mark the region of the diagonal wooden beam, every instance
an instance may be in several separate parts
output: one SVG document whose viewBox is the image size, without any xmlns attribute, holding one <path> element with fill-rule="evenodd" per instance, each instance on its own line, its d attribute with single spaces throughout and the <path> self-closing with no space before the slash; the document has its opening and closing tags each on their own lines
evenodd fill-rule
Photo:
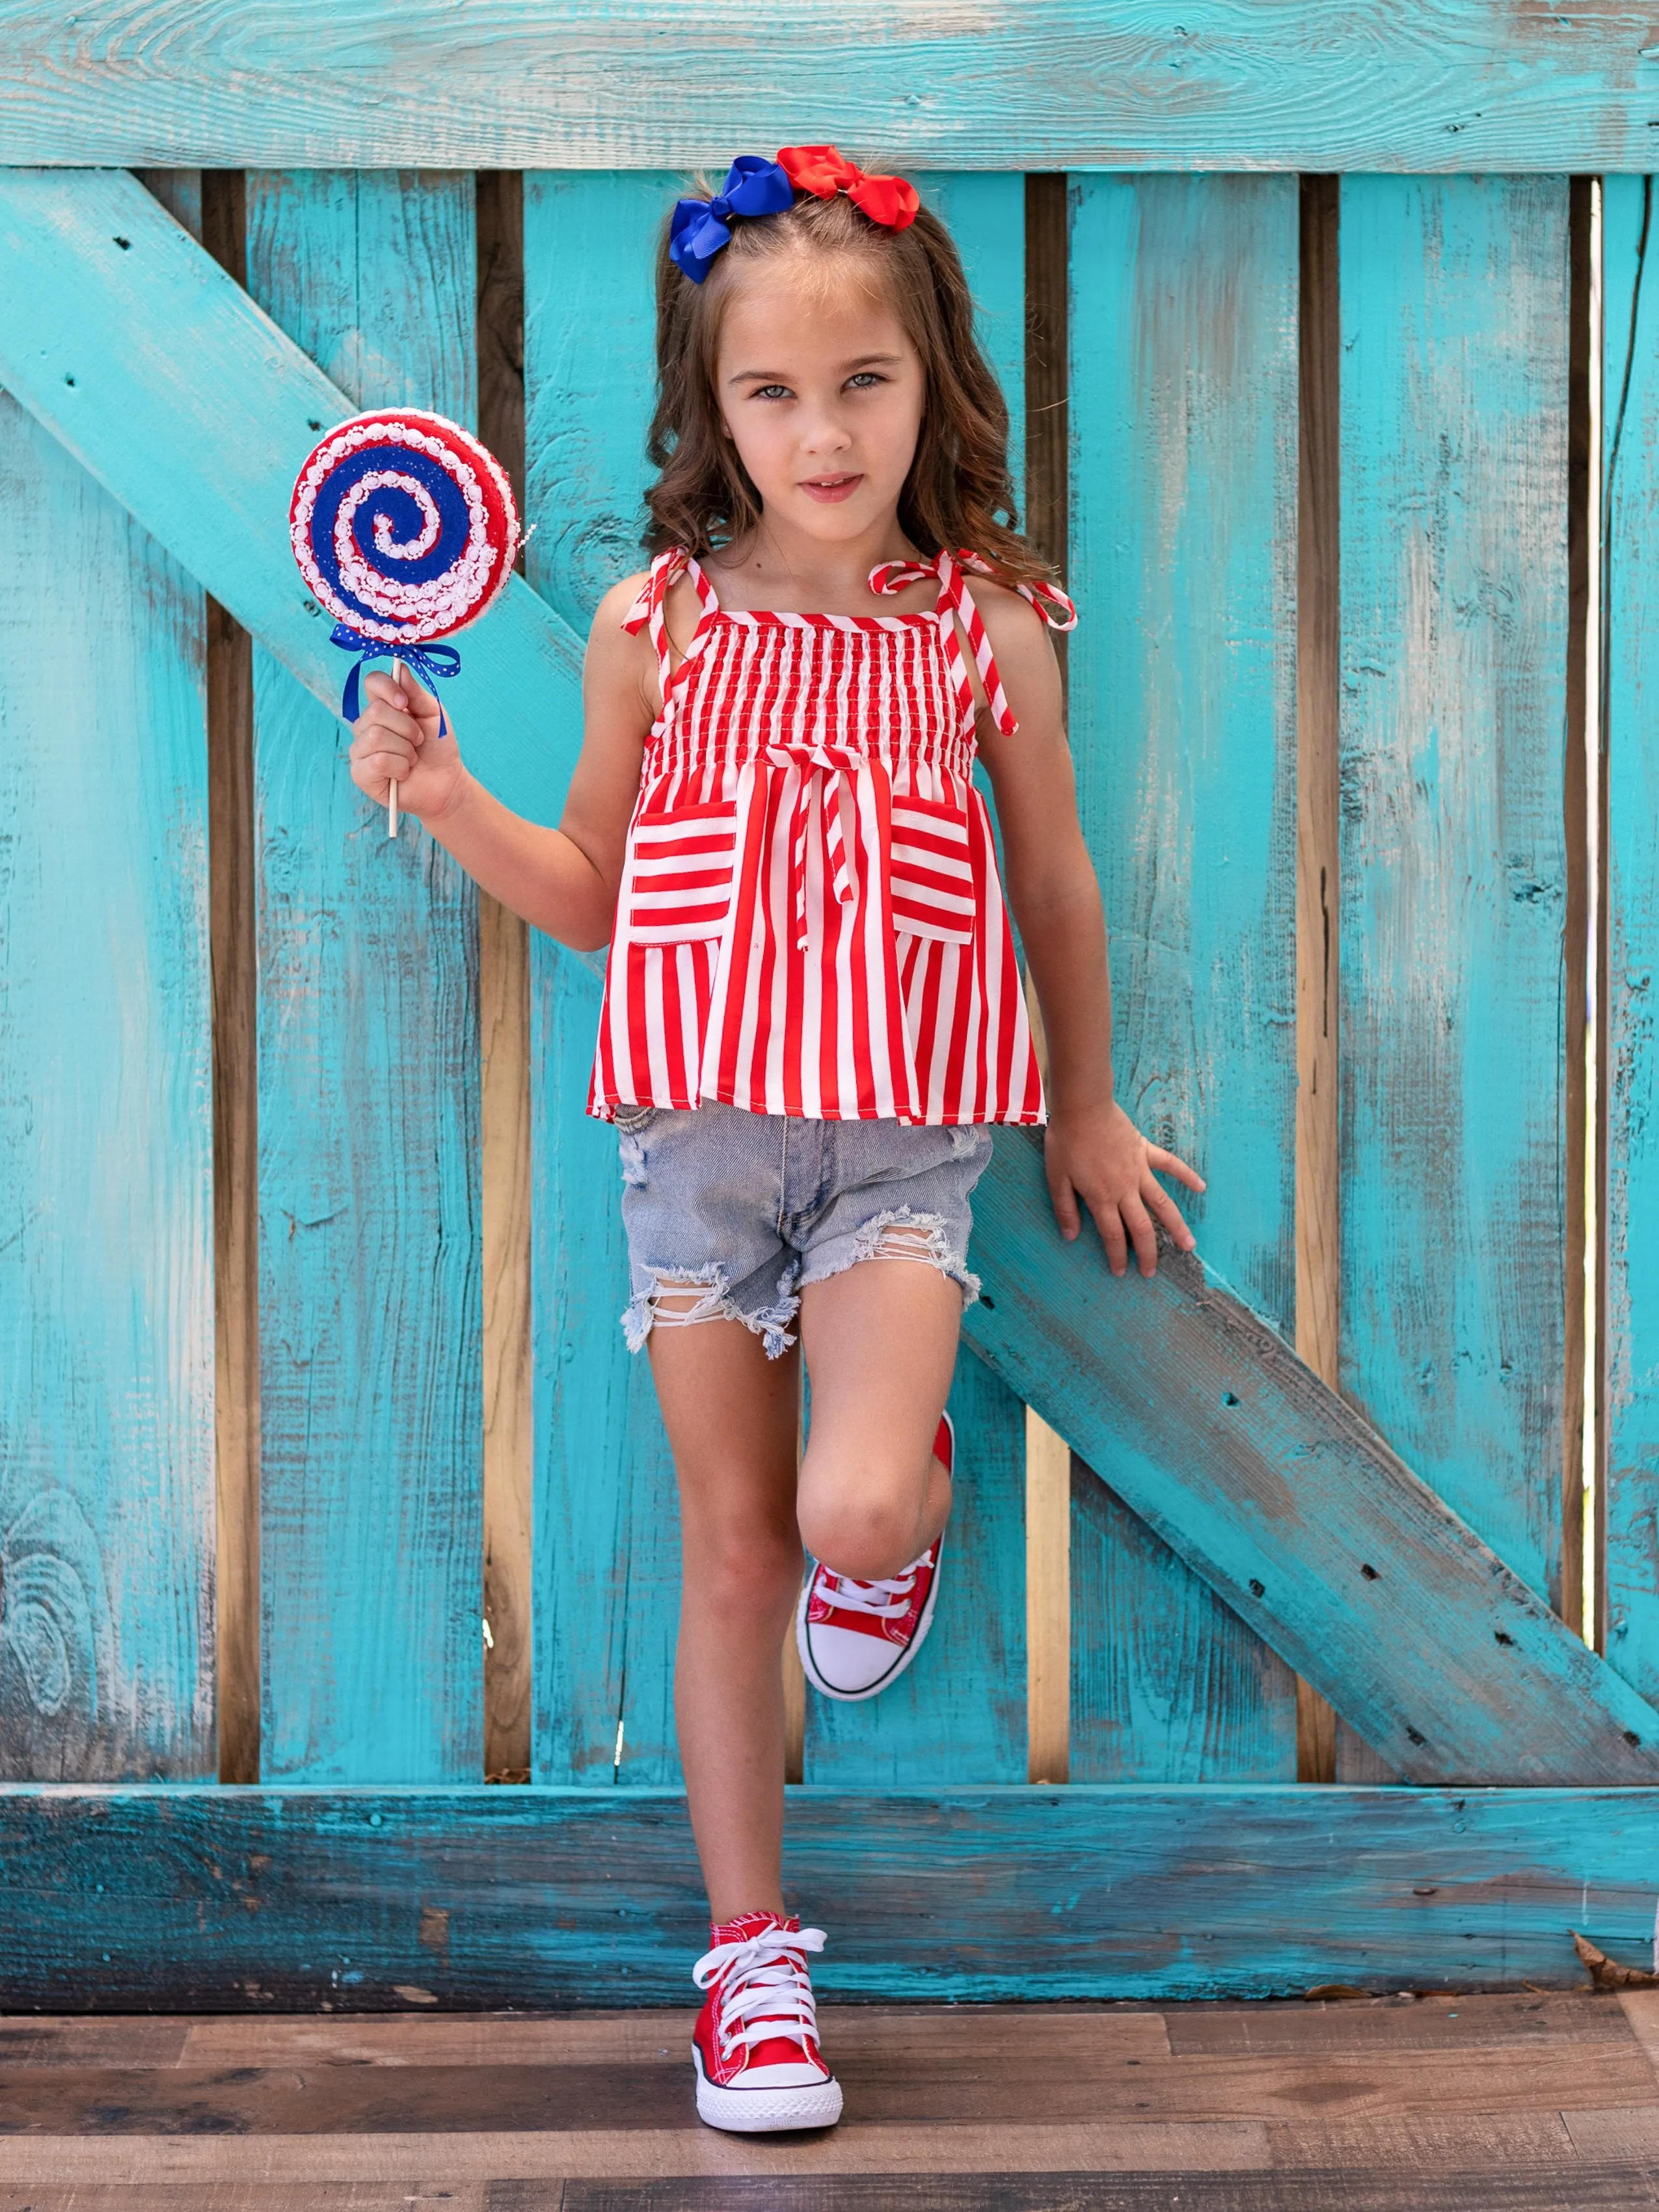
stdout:
<svg viewBox="0 0 1659 2212">
<path fill-rule="evenodd" d="M 293 479 L 319 431 L 358 410 L 356 399 L 337 387 L 126 171 L 0 169 L 0 380 L 134 516 L 315 695 L 337 709 L 347 659 L 327 641 L 330 623 L 302 585 L 288 547 L 287 512 Z M 515 577 L 492 611 L 461 640 L 463 670 L 444 692 L 465 736 L 469 765 L 508 804 L 538 819 L 555 819 L 580 739 L 580 640 L 522 580 Z"/>
<path fill-rule="evenodd" d="M 1067 1247 L 1054 1231 L 1036 1146 L 1005 1132 L 978 1198 L 977 1255 L 990 1296 L 968 1316 L 973 1345 L 1234 1607 L 1413 1781 L 1630 1784 L 1659 1779 L 1659 1716 L 1580 1642 L 1253 1313 L 1193 1260 L 1167 1253 L 1153 1282 L 1110 1278 L 1091 1234 Z M 129 176 L 112 172 L 0 171 L 0 379 L 240 621 L 320 696 L 337 697 L 340 667 L 290 564 L 284 531 L 289 485 L 320 422 L 352 406 Z M 471 760 L 509 802 L 544 820 L 557 807 L 580 737 L 577 640 L 532 592 L 518 585 L 469 638 L 454 696 Z"/>
<path fill-rule="evenodd" d="M 1659 1716 L 1528 1588 L 1255 1313 L 1191 1256 L 1164 1248 L 1154 1278 L 1110 1276 L 1092 1231 L 1068 1246 L 1054 1229 L 1037 1144 L 1000 1132 L 994 1165 L 975 1194 L 975 1255 L 988 1295 L 966 1316 L 969 1339 L 1020 1395 L 1407 1778 L 1418 1783 L 1638 1783 L 1659 1777 Z"/>
</svg>

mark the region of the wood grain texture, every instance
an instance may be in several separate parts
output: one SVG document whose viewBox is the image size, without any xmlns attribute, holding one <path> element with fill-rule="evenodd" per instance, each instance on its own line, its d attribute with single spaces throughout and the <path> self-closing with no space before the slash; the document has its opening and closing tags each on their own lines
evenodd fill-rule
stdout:
<svg viewBox="0 0 1659 2212">
<path fill-rule="evenodd" d="M 1313 1376 L 1274 1331 L 1206 1273 L 1200 1258 L 1164 1248 L 1152 1279 L 1110 1277 L 1092 1231 L 1066 1246 L 1054 1224 L 1036 1146 L 1006 1133 L 976 1194 L 975 1259 L 991 1295 L 964 1316 L 969 1340 L 1092 1466 L 1110 1467 L 1112 1489 L 1406 1775 L 1415 1780 L 1642 1781 L 1659 1759 L 1659 1717 L 1409 1471 L 1352 1410 Z"/>
<path fill-rule="evenodd" d="M 478 897 L 481 1084 L 484 1573 L 484 1769 L 486 1776 L 528 1780 L 531 1762 L 532 1434 L 530 1268 L 531 1157 L 528 929 L 523 920 L 481 891 Z M 517 173 L 483 172 L 475 179 L 476 323 L 478 434 L 508 475 L 522 518 L 525 497 L 522 179 Z"/>
<path fill-rule="evenodd" d="M 813 1977 L 825 1996 L 908 2002 L 1274 1996 L 1335 1980 L 1372 1990 L 1577 1986 L 1569 1923 L 1615 1955 L 1639 1951 L 1653 1929 L 1655 1791 L 1314 1790 L 1305 1786 L 1065 1787 L 790 1793 L 786 1887 L 832 1936 Z M 58 1790 L 14 1785 L 0 1793 L 0 2001 L 9 2009 L 399 2010 L 432 1997 L 450 2008 L 685 2004 L 688 1967 L 703 1940 L 702 1893 L 682 1796 L 647 1790 Z M 447 1942 L 430 1940 L 437 1913 L 447 1912 Z"/>
<path fill-rule="evenodd" d="M 483 1658 L 484 1772 L 527 1779 L 532 1763 L 533 1459 L 531 1249 L 532 1191 L 528 932 L 524 921 L 482 891 L 477 896 L 481 1054 L 480 1158 L 482 1311 L 483 1616 L 489 1631 Z"/>
<path fill-rule="evenodd" d="M 1339 734 L 1340 695 L 1340 339 L 1339 265 L 1340 185 L 1332 178 L 1304 179 L 1301 198 L 1298 515 L 1297 605 L 1297 1274 L 1294 1338 L 1298 1356 L 1328 1383 L 1337 1382 L 1340 1290 L 1340 1229 L 1337 1075 L 1340 842 Z"/>
<path fill-rule="evenodd" d="M 1480 2165 L 1432 2174 L 1341 2168 L 1273 2174 L 1146 2169 L 1122 2173 L 978 2172 L 939 2177 L 921 2195 L 910 2177 L 871 2174 L 841 2179 L 678 2179 L 644 2188 L 636 2183 L 571 2180 L 558 2198 L 560 2212 L 1325 2212 L 1339 2203 L 1346 2212 L 1629 2212 L 1659 2203 L 1659 2172 L 1571 2160 L 1497 2172 Z M 503 2184 L 489 2192 L 487 2212 L 553 2212 L 553 2198 L 524 2193 L 537 2185 Z"/>
<path fill-rule="evenodd" d="M 203 597 L 192 581 L 9 396 L 0 395 L 0 544 L 9 575 L 30 580 L 0 607 L 0 1775 L 57 1779 L 194 1780 L 215 1773 L 213 1250 L 208 799 Z"/>
<path fill-rule="evenodd" d="M 878 0 L 780 0 L 763 23 L 710 15 L 697 0 L 568 0 L 554 15 L 532 0 L 484 0 L 459 19 L 444 0 L 365 0 L 349 9 L 298 0 L 276 21 L 250 0 L 218 0 L 206 15 L 188 0 L 100 0 L 68 17 L 46 0 L 8 0 L 0 12 L 0 152 L 10 162 L 495 167 L 726 167 L 735 144 L 841 141 L 920 167 L 1358 170 L 1639 169 L 1648 161 L 1655 75 L 1650 15 L 1626 0 L 1539 9 L 1495 9 L 1477 0 L 1419 0 L 1409 8 L 1289 0 L 1267 11 L 1197 0 L 1174 21 L 1098 0 L 1026 0 L 1018 9 Z"/>
<path fill-rule="evenodd" d="M 1063 2127 L 1091 2121 L 1199 2124 L 1238 2120 L 1290 2124 L 1307 2139 L 1330 2127 L 1417 2124 L 1626 2108 L 1659 2124 L 1656 2084 L 1640 2051 L 1591 2045 L 1465 2050 L 1454 2068 L 1407 2050 L 1344 2054 L 1121 2057 L 1075 2035 L 1059 2065 L 1052 2046 L 1006 2045 L 994 2055 L 927 2048 L 925 2025 L 913 2022 L 904 2044 L 875 2050 L 845 2021 L 840 2037 L 823 2042 L 854 2118 L 867 2124 Z M 696 2125 L 695 2084 L 682 2042 L 647 2063 L 606 2059 L 526 2065 L 248 2065 L 228 2069 L 0 2068 L 0 2137 L 218 2134 L 240 2137 L 563 2133 L 614 2130 L 624 2169 L 629 2133 Z M 1550 2150 L 1566 2152 L 1558 2117 Z"/>
<path fill-rule="evenodd" d="M 599 998 L 592 965 L 537 933 L 531 943 L 535 1185 L 536 1587 L 538 1600 L 533 1766 L 538 1782 L 672 1782 L 678 1776 L 671 1680 L 680 1573 L 672 1468 L 646 1359 L 629 1354 L 618 1321 L 629 1293 L 615 1133 L 585 1114 Z M 565 623 L 585 635 L 599 598 L 623 576 L 641 569 L 645 433 L 654 378 L 652 289 L 655 234 L 673 192 L 669 176 L 529 175 L 525 186 L 526 450 L 531 580 Z"/>
<path fill-rule="evenodd" d="M 1605 1146 L 1591 1143 L 1591 1112 L 1600 1126 L 1604 1076 L 1589 1069 L 1592 932 L 1601 936 L 1603 846 L 1600 832 L 1601 715 L 1589 694 L 1592 610 L 1600 611 L 1601 512 L 1593 475 L 1601 464 L 1601 398 L 1591 388 L 1601 333 L 1599 295 L 1592 297 L 1601 256 L 1594 216 L 1595 179 L 1580 177 L 1570 180 L 1566 724 L 1562 821 L 1567 870 L 1564 918 L 1563 1091 L 1565 1144 L 1563 1401 L 1561 1413 L 1562 1611 L 1585 1632 L 1587 1544 L 1590 1591 L 1602 1587 L 1598 1502 L 1606 1496 L 1601 1409 L 1587 1407 L 1587 1352 L 1593 1305 L 1605 1275 L 1602 1238 Z M 1597 1189 L 1590 1191 L 1586 1175 L 1593 1160 Z M 1587 1443 L 1596 1462 L 1587 1476 Z M 1604 987 L 1593 1002 L 1605 1004 Z"/>
<path fill-rule="evenodd" d="M 258 1438 L 257 950 L 252 642 L 249 634 L 210 595 L 205 600 L 213 1036 L 217 1697 L 220 1781 L 250 1784 L 259 1778 L 260 1634 L 258 1524 Z M 240 282 L 246 267 L 246 191 L 241 172 L 215 172 L 198 184 L 199 234 L 209 254 Z M 163 201 L 178 216 L 176 171 Z"/>
<path fill-rule="evenodd" d="M 1343 1388 L 1420 1474 L 1550 1604 L 1561 1604 L 1560 1455 L 1565 1379 L 1564 801 L 1567 597 L 1568 184 L 1565 177 L 1520 179 L 1344 179 L 1341 209 L 1343 352 L 1341 860 Z"/>
<path fill-rule="evenodd" d="M 266 2137 L 253 2147 L 214 2136 L 167 2136 L 106 2140 L 94 2136 L 51 2136 L 0 2142 L 0 2187 L 9 2182 L 204 2181 L 245 2170 L 246 2159 L 257 2154 L 260 2173 L 291 2186 L 325 2180 L 382 2183 L 389 2174 L 420 2181 L 440 2171 L 451 2183 L 489 2182 L 491 2203 L 560 2206 L 559 2191 L 622 2174 L 630 2189 L 659 2177 L 754 2175 L 772 2186 L 784 2175 L 904 2176 L 910 2190 L 941 2173 L 979 2177 L 991 2172 L 1034 2175 L 1162 2174 L 1212 2173 L 1267 2168 L 1267 2129 L 1260 2124 L 1098 2121 L 1057 2127 L 954 2124 L 921 2128 L 844 2122 L 833 2130 L 781 2147 L 775 2137 L 716 2136 L 703 2127 L 434 2135 L 426 2133 Z"/>
<path fill-rule="evenodd" d="M 459 1782 L 482 1773 L 482 1436 L 477 907 L 472 884 L 413 823 L 394 842 L 345 773 L 348 731 L 262 648 L 255 655 L 255 768 L 259 890 L 262 1771 L 271 1779 Z M 363 405 L 409 399 L 465 422 L 474 413 L 471 180 L 309 172 L 251 179 L 248 213 L 249 286 L 267 313 Z"/>
<path fill-rule="evenodd" d="M 1297 189 L 1289 179 L 1075 179 L 1071 244 L 1071 579 L 1080 611 L 1069 668 L 1080 817 L 1101 882 L 1112 950 L 1115 1095 L 1139 1128 L 1199 1167 L 1210 1189 L 1179 1199 L 1207 1255 L 1260 1313 L 1289 1333 L 1295 1299 L 1295 656 Z M 1075 1537 L 1072 1774 L 1081 1779 L 1291 1778 L 1296 1772 L 1296 1692 L 1288 1672 L 1156 1540 L 1080 1527 Z M 1091 1460 L 1104 1481 L 1115 1481 L 1111 1461 Z"/>
<path fill-rule="evenodd" d="M 123 172 L 58 173 L 0 168 L 0 380 L 203 586 L 332 713 L 337 712 L 344 663 L 292 562 L 285 522 L 294 476 L 323 428 L 356 412 L 356 404 L 132 179 Z M 466 632 L 463 669 L 445 691 L 473 771 L 518 810 L 555 820 L 580 738 L 580 639 L 516 578 L 486 617 Z"/>
<path fill-rule="evenodd" d="M 1026 1631 L 1028 1778 L 1036 1783 L 1059 1783 L 1070 1778 L 1072 1453 L 1063 1439 L 1027 1408 L 1025 1413 Z"/>
<path fill-rule="evenodd" d="M 1337 967 L 1339 956 L 1340 489 L 1340 181 L 1332 176 L 1301 179 L 1297 620 L 1297 869 L 1296 1349 L 1321 1379 L 1335 1385 L 1340 1363 L 1340 1250 Z M 1337 1771 L 1337 1716 L 1310 1684 L 1297 1681 L 1297 1777 L 1305 1782 L 1334 1782 Z"/>
<path fill-rule="evenodd" d="M 1652 179 L 1617 179 L 1604 186 L 1605 454 L 1604 743 L 1607 758 L 1607 1042 L 1606 1582 L 1606 1652 L 1619 1673 L 1645 1691 L 1659 1691 L 1659 1253 L 1651 1230 L 1659 1215 L 1659 1036 L 1656 1030 L 1656 965 L 1659 961 L 1659 740 L 1654 730 L 1654 698 L 1659 695 L 1659 615 L 1650 580 L 1651 528 L 1659 507 L 1659 379 L 1653 356 L 1659 296 L 1648 260 L 1652 243 Z"/>
<path fill-rule="evenodd" d="M 1070 1725 L 1073 1774 L 1080 1780 L 1121 1779 L 1144 1782 L 1205 1782 L 1228 1756 L 1244 1761 L 1265 1735 L 1270 1742 L 1295 1728 L 1294 1681 L 1287 1712 L 1285 1664 L 1080 1458 L 1073 1460 L 1071 1478 L 1072 1643 L 1073 1653 Z M 1273 1779 L 1295 1773 L 1294 1735 L 1274 1763 Z"/>
</svg>

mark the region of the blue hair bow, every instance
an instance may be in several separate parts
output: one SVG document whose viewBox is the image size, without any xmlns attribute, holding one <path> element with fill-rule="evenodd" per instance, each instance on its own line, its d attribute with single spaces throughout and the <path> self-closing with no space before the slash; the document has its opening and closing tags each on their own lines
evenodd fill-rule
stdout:
<svg viewBox="0 0 1659 2212">
<path fill-rule="evenodd" d="M 671 222 L 670 257 L 693 283 L 703 283 L 716 254 L 729 242 L 731 217 L 757 217 L 787 210 L 793 203 L 794 189 L 787 173 L 776 161 L 753 155 L 741 155 L 733 161 L 721 191 L 710 201 L 683 198 L 676 203 Z"/>
</svg>

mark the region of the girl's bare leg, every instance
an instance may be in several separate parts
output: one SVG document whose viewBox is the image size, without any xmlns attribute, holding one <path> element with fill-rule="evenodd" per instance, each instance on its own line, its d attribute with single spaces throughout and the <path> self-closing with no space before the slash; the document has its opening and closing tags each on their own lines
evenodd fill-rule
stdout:
<svg viewBox="0 0 1659 2212">
<path fill-rule="evenodd" d="M 648 1340 L 655 1384 L 675 1461 L 680 1499 L 684 1581 L 675 1679 L 676 1717 L 690 1814 L 714 1921 L 719 1924 L 748 1911 L 781 1911 L 781 1858 L 784 1783 L 783 1644 L 803 1575 L 795 1504 L 799 1408 L 799 1355 L 768 1361 L 759 1339 L 737 1321 L 708 1321 L 688 1328 L 655 1328 Z"/>
<path fill-rule="evenodd" d="M 797 1498 L 799 1370 L 796 1354 L 769 1362 L 757 1338 L 736 1321 L 654 1328 L 648 1340 L 656 1387 L 676 1464 L 680 1498 L 684 1581 L 676 1673 L 676 1717 L 694 1833 L 715 1923 L 751 1911 L 780 1911 L 784 1748 L 781 1652 L 803 1578 L 802 1543 L 840 1572 L 869 1578 L 897 1573 L 938 1535 L 950 1509 L 950 1480 L 931 1450 L 955 1363 L 962 1295 L 930 1266 L 875 1258 L 804 1292 L 800 1328 L 813 1382 L 811 1433 Z"/>
<path fill-rule="evenodd" d="M 868 1580 L 896 1575 L 926 1550 L 943 1528 L 951 1507 L 951 1480 L 932 1449 L 952 1376 L 959 1334 L 963 1293 L 932 1266 L 899 1258 L 873 1258 L 804 1291 L 800 1315 L 801 1339 L 811 1383 L 811 1419 L 798 1500 L 799 1530 L 807 1551 L 838 1573 Z"/>
</svg>

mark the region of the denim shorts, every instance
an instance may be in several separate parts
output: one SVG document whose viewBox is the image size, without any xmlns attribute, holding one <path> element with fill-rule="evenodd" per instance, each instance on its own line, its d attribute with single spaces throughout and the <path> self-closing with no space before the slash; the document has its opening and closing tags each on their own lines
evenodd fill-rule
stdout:
<svg viewBox="0 0 1659 2212">
<path fill-rule="evenodd" d="M 790 1332 L 802 1289 L 873 1257 L 902 1257 L 930 1264 L 962 1288 L 964 1305 L 977 1297 L 979 1285 L 966 1266 L 972 1190 L 992 1156 L 992 1132 L 985 1125 L 921 1126 L 883 1120 L 818 1121 L 762 1115 L 709 1101 L 693 1109 L 621 1107 L 616 1115 L 623 1184 L 623 1216 L 629 1244 L 632 1297 L 622 1320 L 630 1350 L 640 1350 L 654 1325 L 740 1319 L 775 1358 L 796 1340 Z M 665 1310 L 660 1301 L 676 1287 L 683 1294 Z"/>
</svg>

